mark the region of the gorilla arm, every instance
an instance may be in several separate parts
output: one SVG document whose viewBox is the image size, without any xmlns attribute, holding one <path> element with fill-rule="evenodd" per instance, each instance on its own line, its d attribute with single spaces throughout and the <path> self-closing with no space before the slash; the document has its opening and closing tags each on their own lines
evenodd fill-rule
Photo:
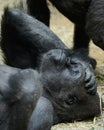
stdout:
<svg viewBox="0 0 104 130">
<path fill-rule="evenodd" d="M 44 53 L 51 49 L 56 48 L 66 48 L 66 47 L 62 41 L 46 26 L 34 18 L 21 11 L 17 9 L 8 9 L 6 8 L 4 12 L 4 14 L 2 18 L 1 31 L 1 47 L 4 54 L 5 63 L 8 65 L 15 67 L 22 68 L 27 68 L 32 67 L 30 68 L 35 68 L 39 67 L 40 60 L 40 56 Z"/>
</svg>

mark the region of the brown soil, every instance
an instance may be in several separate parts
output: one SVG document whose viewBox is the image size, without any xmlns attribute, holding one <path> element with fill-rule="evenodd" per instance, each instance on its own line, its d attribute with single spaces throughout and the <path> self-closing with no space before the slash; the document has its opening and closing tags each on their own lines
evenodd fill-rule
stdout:
<svg viewBox="0 0 104 130">
<path fill-rule="evenodd" d="M 73 39 L 73 29 L 74 27 L 72 23 L 63 16 L 49 3 L 49 7 L 51 10 L 51 28 L 62 40 L 67 46 L 72 47 Z M 83 130 L 104 130 L 104 114 L 102 111 L 102 116 L 98 117 L 93 119 L 93 121 L 79 122 L 69 123 L 63 124 L 65 123 L 59 124 L 57 125 L 52 127 L 52 130 Z M 96 46 L 91 42 L 90 47 L 90 55 L 96 59 L 98 64 L 97 70 L 97 74 L 98 76 L 101 75 L 99 79 L 100 82 L 101 80 L 100 86 L 99 84 L 98 90 L 100 93 L 100 95 L 103 95 L 104 87 L 104 81 L 101 76 L 104 76 L 104 51 L 99 48 Z M 10 5 L 9 6 L 13 5 L 19 1 L 17 0 L 0 0 L 0 17 L 3 12 L 3 10 L 4 6 Z M 2 53 L 0 53 L 1 55 L 0 60 L 2 64 Z M 1 16 L 0 18 L 1 20 Z"/>
</svg>

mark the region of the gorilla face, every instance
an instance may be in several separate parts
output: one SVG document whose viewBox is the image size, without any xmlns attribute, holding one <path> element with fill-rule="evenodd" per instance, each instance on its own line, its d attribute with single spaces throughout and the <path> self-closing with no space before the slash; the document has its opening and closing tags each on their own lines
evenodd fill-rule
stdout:
<svg viewBox="0 0 104 130">
<path fill-rule="evenodd" d="M 87 82 L 87 80 L 90 80 L 92 75 L 94 82 L 95 82 L 94 78 L 95 78 L 93 74 L 93 70 L 91 66 L 87 60 L 86 61 L 80 58 L 79 59 L 79 54 L 77 57 L 77 52 L 75 55 L 75 53 L 68 50 L 56 49 L 50 51 L 44 55 L 41 67 L 43 81 L 45 88 L 49 89 L 49 91 L 51 91 L 55 93 L 59 92 L 60 90 L 62 91 L 66 90 L 67 91 L 70 87 L 70 92 L 74 87 L 81 86 L 85 86 L 85 85 Z M 64 87 L 61 87 L 62 86 Z"/>
<path fill-rule="evenodd" d="M 43 80 L 46 80 L 48 85 L 48 86 L 47 90 L 49 88 L 54 91 L 54 89 L 58 91 L 60 91 L 62 85 L 63 86 L 64 84 L 64 88 L 66 88 L 70 86 L 70 88 L 73 88 L 74 86 L 73 82 L 77 82 L 76 84 L 82 83 L 84 78 L 85 73 L 85 69 L 80 62 L 79 60 L 79 63 L 77 59 L 77 61 L 71 58 L 71 54 L 68 54 L 68 50 L 62 50 L 57 49 L 50 51 L 44 56 L 41 69 L 42 71 L 43 76 Z M 55 85 L 56 83 L 55 87 L 52 87 L 54 83 Z M 45 78 L 44 76 L 45 74 Z M 46 84 L 45 86 L 47 86 Z"/>
<path fill-rule="evenodd" d="M 97 87 L 95 78 L 91 64 L 87 61 L 90 61 L 87 59 L 85 60 L 83 55 L 83 58 L 79 58 L 79 54 L 76 52 L 72 52 L 68 50 L 56 49 L 49 51 L 48 53 L 44 55 L 40 71 L 42 72 L 42 81 L 44 89 L 44 96 L 51 100 L 51 101 L 53 104 L 55 110 L 58 115 L 58 117 L 62 118 L 61 121 L 68 121 L 76 119 L 82 119 L 89 115 L 87 112 L 88 106 L 89 108 L 91 103 L 92 105 L 92 99 L 93 101 L 95 97 L 96 102 L 97 100 L 98 102 L 96 103 L 98 106 L 97 108 L 98 110 L 99 104 L 98 104 L 99 100 L 96 90 Z M 75 111 L 74 113 L 71 111 Z M 68 115 L 69 113 L 69 117 Z"/>
</svg>

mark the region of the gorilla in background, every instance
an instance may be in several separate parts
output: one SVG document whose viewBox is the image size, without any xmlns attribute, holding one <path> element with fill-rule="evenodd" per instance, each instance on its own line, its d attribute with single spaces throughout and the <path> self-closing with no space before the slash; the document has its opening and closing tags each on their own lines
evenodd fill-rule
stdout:
<svg viewBox="0 0 104 130">
<path fill-rule="evenodd" d="M 64 49 L 53 49 L 46 53 L 42 58 L 40 67 L 39 72 L 35 70 L 29 69 L 20 69 L 11 67 L 4 65 L 0 65 L 0 130 L 50 130 L 52 125 L 63 122 L 67 122 L 75 120 L 81 120 L 90 118 L 96 116 L 100 113 L 100 104 L 99 97 L 96 90 L 96 82 L 92 67 L 88 64 L 89 60 L 87 56 L 85 57 L 80 57 L 81 54 L 78 52 L 72 52 L 68 50 Z M 20 14 L 20 11 L 11 11 L 11 13 L 16 13 Z"/>
<path fill-rule="evenodd" d="M 60 12 L 75 24 L 74 35 L 74 49 L 84 48 L 88 48 L 90 39 L 92 39 L 95 44 L 104 50 L 104 13 L 104 0 L 49 0 Z M 29 14 L 36 17 L 36 18 L 44 23 L 49 26 L 50 13 L 48 8 L 46 0 L 27 0 L 28 10 Z"/>
<path fill-rule="evenodd" d="M 67 122 L 75 120 L 81 120 L 93 117 L 99 115 L 100 111 L 99 97 L 97 93 L 97 85 L 92 66 L 90 62 L 91 61 L 84 51 L 83 56 L 82 55 L 82 50 L 76 50 L 75 52 L 67 48 L 57 36 L 50 31 L 48 27 L 43 24 L 30 16 L 19 10 L 6 8 L 3 15 L 2 19 L 1 32 L 1 45 L 5 58 L 7 64 L 11 66 L 18 67 L 18 69 L 16 68 L 10 67 L 3 65 L 0 66 L 0 122 L 1 120 L 0 127 L 1 130 L 50 130 L 52 125 L 62 122 Z M 19 68 L 32 68 L 36 70 L 28 69 L 23 70 Z"/>
</svg>

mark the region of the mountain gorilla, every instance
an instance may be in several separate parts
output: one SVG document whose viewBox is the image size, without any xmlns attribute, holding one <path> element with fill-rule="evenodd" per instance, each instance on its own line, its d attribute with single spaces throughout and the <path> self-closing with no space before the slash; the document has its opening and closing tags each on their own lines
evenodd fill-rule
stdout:
<svg viewBox="0 0 104 130">
<path fill-rule="evenodd" d="M 89 42 L 91 38 L 95 44 L 104 50 L 104 30 L 103 32 L 104 24 L 104 9 L 103 11 L 104 4 L 104 0 L 49 0 L 60 12 L 75 24 L 74 35 L 74 49 L 81 48 L 88 48 Z M 50 16 L 49 9 L 48 9 L 46 0 L 27 0 L 29 14 L 36 17 L 36 18 L 44 23 L 49 26 L 49 20 Z"/>
<path fill-rule="evenodd" d="M 40 72 L 30 69 L 24 69 L 24 70 L 11 67 L 4 65 L 0 65 L 0 123 L 0 129 L 3 130 L 50 130 L 52 125 L 63 122 L 68 122 L 74 120 L 80 120 L 90 118 L 95 116 L 99 114 L 100 110 L 99 97 L 96 91 L 96 81 L 93 72 L 92 68 L 89 64 L 87 58 L 85 62 L 84 56 L 79 58 L 80 53 L 75 53 L 68 50 L 63 49 L 53 49 L 48 52 L 44 55 L 42 59 L 40 68 Z"/>
<path fill-rule="evenodd" d="M 10 67 L 3 65 L 0 66 L 0 127 L 1 130 L 50 130 L 52 125 L 62 122 L 67 122 L 75 120 L 81 120 L 85 119 L 90 118 L 99 114 L 100 110 L 99 97 L 97 93 L 97 88 L 96 81 L 91 63 L 91 60 L 84 51 L 82 56 L 82 50 L 78 50 L 74 51 L 67 48 L 57 36 L 47 27 L 42 23 L 23 12 L 17 9 L 10 9 L 6 8 L 3 15 L 2 19 L 1 30 L 1 47 L 4 54 L 5 63 L 13 67 Z M 26 68 L 32 68 L 36 70 L 34 70 Z M 12 68 L 16 66 L 18 68 Z"/>
</svg>

